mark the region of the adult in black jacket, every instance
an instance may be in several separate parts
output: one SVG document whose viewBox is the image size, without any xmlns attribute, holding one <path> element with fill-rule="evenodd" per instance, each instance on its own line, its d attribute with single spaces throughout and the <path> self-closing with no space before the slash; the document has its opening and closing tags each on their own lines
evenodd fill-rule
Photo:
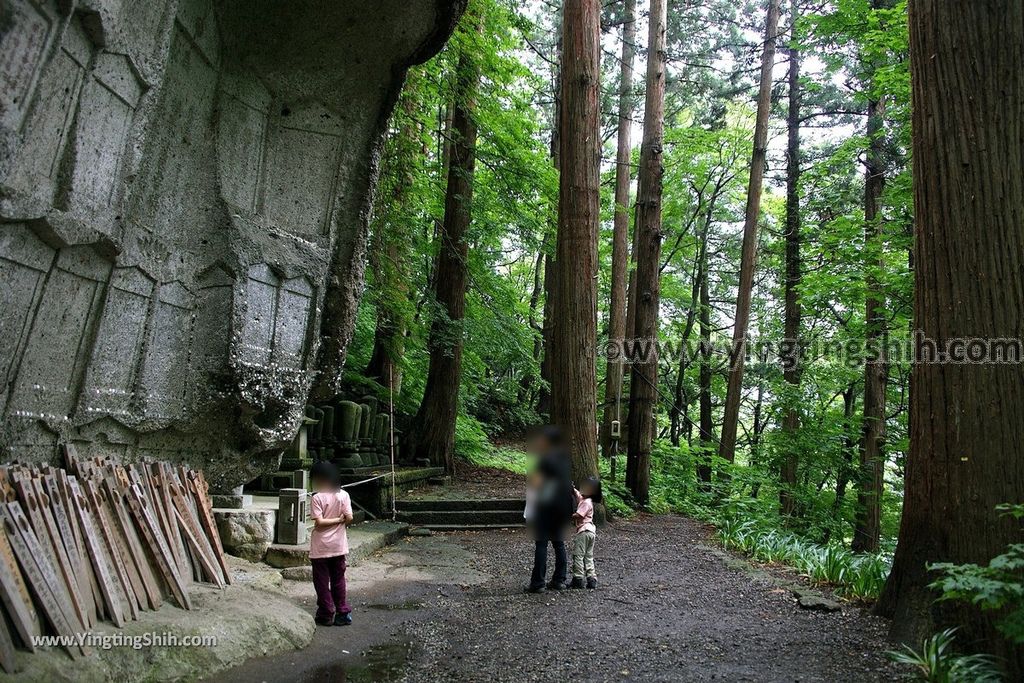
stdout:
<svg viewBox="0 0 1024 683">
<path fill-rule="evenodd" d="M 539 455 L 531 480 L 534 491 L 534 503 L 530 522 L 535 536 L 535 556 L 529 591 L 541 593 L 545 588 L 559 590 L 565 587 L 567 576 L 567 555 L 564 539 L 565 531 L 571 520 L 574 507 L 574 499 L 569 456 L 565 448 L 561 431 L 556 426 L 543 428 L 534 439 L 534 449 Z M 545 584 L 547 557 L 547 547 L 550 542 L 555 552 L 555 567 L 551 581 Z"/>
</svg>

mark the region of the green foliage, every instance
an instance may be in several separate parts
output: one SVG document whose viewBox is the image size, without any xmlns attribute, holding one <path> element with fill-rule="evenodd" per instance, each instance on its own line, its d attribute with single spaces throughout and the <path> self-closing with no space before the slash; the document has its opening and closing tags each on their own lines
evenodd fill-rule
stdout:
<svg viewBox="0 0 1024 683">
<path fill-rule="evenodd" d="M 1018 644 L 1024 644 L 1024 544 L 1010 544 L 1005 552 L 994 558 L 984 567 L 974 564 L 957 565 L 950 563 L 930 564 L 929 568 L 942 576 L 930 585 L 942 593 L 941 600 L 952 600 L 969 602 L 986 611 L 1004 610 L 996 625 L 1006 638 Z M 1005 504 L 998 507 L 1004 514 L 1020 519 L 1024 517 L 1024 505 Z"/>
<path fill-rule="evenodd" d="M 748 504 L 736 499 L 717 516 L 718 536 L 725 547 L 743 552 L 758 562 L 793 566 L 813 581 L 834 586 L 841 595 L 850 599 L 868 601 L 877 599 L 883 587 L 891 566 L 891 559 L 881 555 L 855 555 L 843 546 L 833 543 L 823 545 L 810 542 L 802 537 L 771 525 L 771 521 L 761 517 L 750 517 Z"/>
<path fill-rule="evenodd" d="M 919 650 L 904 644 L 902 649 L 888 653 L 891 659 L 898 663 L 913 667 L 918 680 L 934 683 L 997 683 L 1003 679 L 996 665 L 994 658 L 986 655 L 959 655 L 952 650 L 956 629 L 948 629 L 924 640 Z"/>
<path fill-rule="evenodd" d="M 814 580 L 832 583 L 852 600 L 876 597 L 888 570 L 887 556 L 859 557 L 846 552 L 856 511 L 864 370 L 865 302 L 868 281 L 880 282 L 891 342 L 909 339 L 914 284 L 909 260 L 913 220 L 906 1 L 898 0 L 877 11 L 868 0 L 843 0 L 800 6 L 805 13 L 794 30 L 781 25 L 783 39 L 802 53 L 800 203 L 802 278 L 799 286 L 804 354 L 799 387 L 785 381 L 774 343 L 782 340 L 787 210 L 783 177 L 787 161 L 778 144 L 770 145 L 751 319 L 752 336 L 769 344 L 747 363 L 736 463 L 719 461 L 716 442 L 726 390 L 726 356 L 720 345 L 709 359 L 711 434 L 700 434 L 701 365 L 699 313 L 706 313 L 713 343 L 727 342 L 731 332 L 752 139 L 762 4 L 711 0 L 674 7 L 669 18 L 659 330 L 658 435 L 652 451 L 650 511 L 683 513 L 719 524 L 729 542 L 762 561 L 792 563 Z M 445 318 L 432 293 L 437 227 L 444 215 L 446 125 L 458 62 L 467 54 L 481 73 L 473 114 L 478 130 L 464 320 L 445 326 L 448 347 L 463 342 L 456 445 L 457 454 L 477 463 L 525 472 L 525 456 L 491 446 L 492 437 L 518 434 L 545 419 L 538 413 L 545 293 L 545 253 L 551 255 L 558 202 L 558 173 L 551 159 L 560 19 L 550 4 L 475 0 L 439 56 L 412 70 L 388 131 L 371 234 L 371 266 L 348 359 L 353 391 L 382 394 L 379 385 L 356 377 L 370 360 L 382 319 L 398 319 L 404 332 L 391 347 L 403 375 L 396 407 L 408 416 L 416 411 L 426 383 L 429 330 Z M 889 368 L 882 548 L 891 550 L 902 506 L 902 479 L 908 444 L 909 362 L 895 357 Z M 609 321 L 615 141 L 618 82 L 616 51 L 606 49 L 602 73 L 603 145 L 598 285 L 598 325 Z M 879 238 L 865 238 L 864 179 L 867 103 L 884 98 L 885 185 Z M 636 505 L 623 486 L 625 456 L 619 456 L 615 482 L 607 458 L 599 463 L 612 514 L 629 515 Z M 779 517 L 780 464 L 797 454 L 796 481 L 784 490 L 796 502 L 793 516 Z M 772 138 L 784 138 L 785 84 L 773 93 Z M 620 7 L 614 1 L 602 9 L 608 39 L 618 32 Z M 642 119 L 643 71 L 639 61 L 633 93 L 634 121 Z M 699 266 L 706 265 L 709 307 L 699 305 Z M 800 420 L 795 430 L 782 430 L 783 416 L 792 409 Z M 706 464 L 715 472 L 711 482 L 698 481 L 698 469 Z M 636 164 L 640 141 L 634 133 L 632 156 Z M 596 377 L 601 381 L 606 369 L 599 359 Z"/>
</svg>

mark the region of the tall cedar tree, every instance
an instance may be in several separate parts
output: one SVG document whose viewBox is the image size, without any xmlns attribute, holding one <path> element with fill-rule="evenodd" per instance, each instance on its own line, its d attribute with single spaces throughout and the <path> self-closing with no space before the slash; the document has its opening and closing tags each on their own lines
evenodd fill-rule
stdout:
<svg viewBox="0 0 1024 683">
<path fill-rule="evenodd" d="M 884 266 L 882 243 L 884 230 L 881 209 L 881 202 L 885 184 L 885 100 L 872 93 L 867 107 L 867 127 L 868 147 L 866 158 L 864 203 L 866 251 L 867 255 L 865 285 L 867 294 L 865 303 L 866 345 L 874 357 L 865 364 L 862 435 L 859 448 L 860 460 L 858 475 L 857 503 L 852 550 L 860 552 L 878 552 L 881 527 L 881 501 L 883 489 L 886 406 L 886 390 L 888 375 L 886 348 L 888 322 L 881 273 Z M 890 0 L 872 0 L 872 10 L 878 10 L 891 4 Z M 869 73 L 869 88 L 874 75 Z"/>
<path fill-rule="evenodd" d="M 699 387 L 699 433 L 700 457 L 697 469 L 698 478 L 702 485 L 710 484 L 712 477 L 711 456 L 714 450 L 715 441 L 712 396 L 712 382 L 713 378 L 711 336 L 711 308 L 709 284 L 707 239 L 709 228 L 705 227 L 701 248 L 700 260 L 697 273 L 699 280 L 699 324 L 700 346 Z"/>
<path fill-rule="evenodd" d="M 790 0 L 791 20 L 791 39 L 789 52 L 787 125 L 788 131 L 787 154 L 785 254 L 784 334 L 786 357 L 784 361 L 784 380 L 789 386 L 792 393 L 784 413 L 782 427 L 786 436 L 780 476 L 780 513 L 785 516 L 793 516 L 796 511 L 795 491 L 797 482 L 798 454 L 797 433 L 800 421 L 796 403 L 801 374 L 800 361 L 801 346 L 800 342 L 801 310 L 799 291 L 801 280 L 801 227 L 799 186 L 800 174 L 800 111 L 801 103 L 800 80 L 800 53 L 797 41 L 797 26 L 799 18 L 798 0 Z"/>
<path fill-rule="evenodd" d="M 548 248 L 548 235 L 546 235 L 544 250 L 544 294 L 543 319 L 541 339 L 542 347 L 540 373 L 542 382 L 539 390 L 536 410 L 539 416 L 551 417 L 552 370 L 555 321 L 555 305 L 557 268 L 555 266 L 555 256 L 552 249 Z M 561 88 L 561 9 L 557 18 L 558 39 L 556 41 L 556 61 L 553 67 L 553 88 L 554 112 L 550 143 L 550 154 L 552 163 L 557 172 L 559 168 L 560 138 L 559 140 Z M 557 216 L 552 234 L 557 240 Z"/>
<path fill-rule="evenodd" d="M 560 121 L 559 127 L 560 155 L 559 205 L 554 284 L 556 324 L 553 329 L 552 380 L 552 421 L 564 429 L 570 445 L 575 479 L 597 474 L 596 401 L 596 313 L 597 237 L 599 217 L 599 164 L 601 140 L 599 114 L 600 58 L 600 0 L 566 0 L 563 10 Z"/>
<path fill-rule="evenodd" d="M 432 322 L 429 339 L 430 358 L 424 397 L 410 429 L 410 451 L 414 458 L 426 458 L 450 472 L 454 466 L 454 447 L 463 344 L 462 330 L 467 282 L 467 249 L 466 234 L 470 225 L 477 130 L 473 115 L 475 93 L 479 79 L 479 72 L 474 60 L 463 50 L 457 65 L 453 115 L 449 148 L 450 157 L 445 200 L 444 219 L 438 235 L 439 242 L 434 282 L 436 303 L 439 309 Z"/>
<path fill-rule="evenodd" d="M 662 208 L 664 116 L 667 5 L 665 0 L 651 0 L 650 6 L 645 108 L 637 203 L 637 226 L 635 335 L 649 350 L 646 357 L 633 364 L 631 373 L 628 440 L 627 485 L 638 503 L 646 505 L 649 497 L 650 477 L 650 457 L 655 431 L 655 408 L 657 404 L 658 358 L 657 341 L 660 300 L 660 277 L 662 230 Z"/>
<path fill-rule="evenodd" d="M 406 266 L 400 246 L 401 234 L 392 234 L 380 227 L 372 242 L 369 260 L 380 290 L 376 298 L 376 322 L 371 357 L 363 374 L 368 378 L 374 379 L 395 394 L 400 393 L 402 374 L 402 360 L 407 323 L 403 309 L 408 295 L 408 277 L 405 272 Z M 413 185 L 415 168 L 414 161 L 421 145 L 415 121 L 417 100 L 415 85 L 409 77 L 401 104 L 404 117 L 395 142 L 395 180 L 391 200 L 397 207 L 406 202 L 409 189 Z"/>
<path fill-rule="evenodd" d="M 976 2 L 910 1 L 915 227 L 915 281 L 914 318 L 922 338 L 943 345 L 956 338 L 1024 339 L 1024 85 L 1024 3 L 1014 0 Z M 1024 680 L 1024 648 L 1015 647 L 996 633 L 992 616 L 964 603 L 936 602 L 929 564 L 939 562 L 985 564 L 1021 538 L 1020 523 L 996 511 L 1000 503 L 1019 503 L 1024 481 L 1024 364 L 915 363 L 912 372 L 910 451 L 907 464 L 903 515 L 893 567 L 876 610 L 893 619 L 893 636 L 913 643 L 941 628 L 959 625 L 958 644 L 989 648 L 1005 660 L 1010 680 Z M 933 351 L 919 344 L 919 353 Z"/>
<path fill-rule="evenodd" d="M 635 13 L 635 0 L 623 0 L 622 40 L 618 104 L 618 120 L 610 294 L 608 336 L 609 342 L 621 344 L 625 336 L 626 296 L 626 272 L 628 268 L 631 165 L 631 146 L 633 70 L 636 34 Z M 612 421 L 621 419 L 620 403 L 622 386 L 623 364 L 610 358 L 606 368 L 605 405 L 602 429 L 602 452 L 609 458 L 611 442 L 610 434 Z"/>
<path fill-rule="evenodd" d="M 761 65 L 760 87 L 757 107 L 742 245 L 740 274 L 726 398 L 719 453 L 720 457 L 729 462 L 734 462 L 743 382 L 746 338 L 748 330 L 756 259 L 762 190 L 767 150 L 768 125 L 771 103 L 772 78 L 780 10 L 779 0 L 769 0 Z"/>
</svg>

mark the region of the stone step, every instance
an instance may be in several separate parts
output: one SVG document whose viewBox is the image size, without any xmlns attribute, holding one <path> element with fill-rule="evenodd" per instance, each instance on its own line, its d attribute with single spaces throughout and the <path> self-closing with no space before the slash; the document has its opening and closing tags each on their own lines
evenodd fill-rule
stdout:
<svg viewBox="0 0 1024 683">
<path fill-rule="evenodd" d="M 445 511 L 511 511 L 518 512 L 521 516 L 525 506 L 525 499 L 518 498 L 510 499 L 436 499 L 414 500 L 399 500 L 396 506 L 399 512 Z"/>
<path fill-rule="evenodd" d="M 521 523 L 519 524 L 431 524 L 415 526 L 410 529 L 410 535 L 417 535 L 415 530 L 427 530 L 431 532 L 462 531 L 490 531 L 516 529 L 526 526 Z"/>
<path fill-rule="evenodd" d="M 508 527 L 521 526 L 524 522 L 522 511 L 512 510 L 423 510 L 419 511 L 398 511 L 398 520 L 417 526 L 435 526 L 456 527 L 486 525 L 497 527 L 503 526 Z"/>
</svg>

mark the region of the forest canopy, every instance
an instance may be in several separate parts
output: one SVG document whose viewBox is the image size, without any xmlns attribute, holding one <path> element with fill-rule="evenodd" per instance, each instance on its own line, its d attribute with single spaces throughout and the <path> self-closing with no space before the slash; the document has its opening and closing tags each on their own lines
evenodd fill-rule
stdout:
<svg viewBox="0 0 1024 683">
<path fill-rule="evenodd" d="M 907 0 L 760 1 L 674 0 L 591 2 L 472 0 L 452 39 L 437 58 L 411 70 L 388 128 L 369 242 L 370 269 L 345 374 L 351 389 L 394 399 L 409 457 L 426 457 L 457 473 L 460 460 L 523 472 L 526 465 L 518 444 L 531 427 L 549 422 L 568 426 L 576 476 L 601 473 L 610 514 L 677 512 L 714 522 L 724 543 L 766 561 L 788 563 L 860 601 L 877 601 L 893 565 L 913 444 L 911 382 L 929 314 L 915 285 L 921 223 L 915 216 L 915 152 L 925 139 L 912 127 L 912 89 L 954 87 L 916 65 Z M 962 553 L 932 548 L 919 557 L 949 560 L 930 573 L 919 558 L 914 590 L 884 595 L 877 609 L 891 617 L 903 595 L 923 595 L 916 611 L 930 615 L 902 633 L 919 638 L 970 621 L 958 638 L 968 650 L 993 637 L 1021 643 L 1019 551 L 1007 550 L 1007 533 L 1019 534 L 1020 490 L 1004 489 L 973 501 L 1003 532 Z M 931 607 L 942 596 L 1012 614 L 1001 621 Z M 989 577 L 1003 590 L 988 602 L 974 592 L 995 556 L 1016 569 Z M 952 10 L 921 0 L 919 14 L 951 21 Z M 942 120 L 947 132 L 969 124 L 970 109 Z M 1019 321 L 988 332 L 1019 333 Z M 988 57 L 979 36 L 978 65 Z M 1007 656 L 1007 646 L 981 646 Z"/>
</svg>

